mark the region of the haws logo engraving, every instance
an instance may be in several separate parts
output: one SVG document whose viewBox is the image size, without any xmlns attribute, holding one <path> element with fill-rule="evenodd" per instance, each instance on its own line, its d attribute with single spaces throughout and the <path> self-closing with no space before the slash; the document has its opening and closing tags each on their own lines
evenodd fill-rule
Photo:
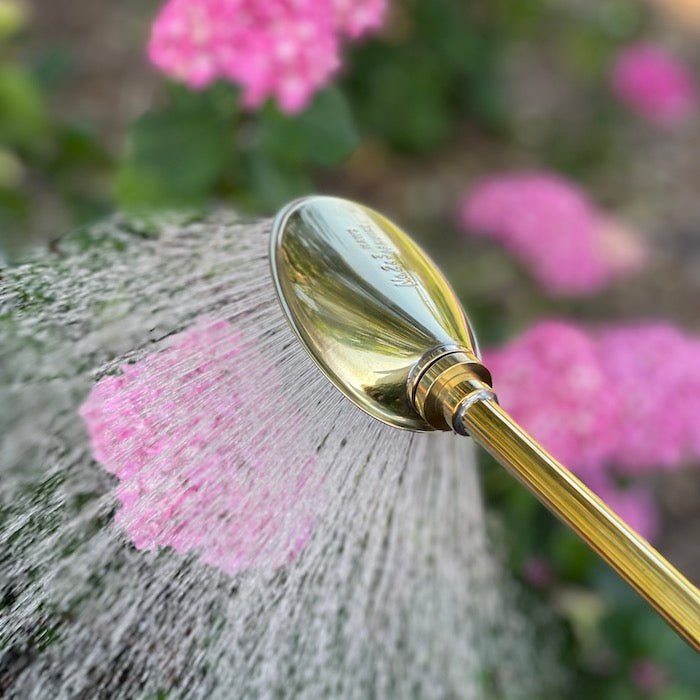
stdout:
<svg viewBox="0 0 700 700">
<path fill-rule="evenodd" d="M 412 276 L 403 265 L 387 238 L 368 217 L 358 216 L 358 226 L 348 228 L 347 232 L 361 249 L 369 253 L 370 257 L 377 262 L 381 270 L 390 275 L 390 283 L 398 287 L 415 287 L 416 283 Z"/>
</svg>

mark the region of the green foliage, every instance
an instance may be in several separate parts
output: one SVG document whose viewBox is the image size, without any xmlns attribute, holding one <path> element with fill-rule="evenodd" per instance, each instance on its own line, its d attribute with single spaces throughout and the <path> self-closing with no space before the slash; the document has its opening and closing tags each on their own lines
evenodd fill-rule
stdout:
<svg viewBox="0 0 700 700">
<path fill-rule="evenodd" d="M 127 210 L 194 208 L 204 205 L 216 190 L 228 168 L 232 167 L 232 157 L 235 153 L 232 137 L 239 120 L 236 91 L 226 85 L 218 85 L 205 92 L 193 93 L 179 86 L 169 86 L 169 101 L 166 107 L 145 113 L 130 126 L 125 154 L 117 170 L 115 193 L 119 204 Z"/>
<path fill-rule="evenodd" d="M 51 113 L 51 93 L 72 77 L 74 60 L 69 50 L 47 47 L 29 67 L 15 60 L 11 51 L 0 62 L 0 223 L 5 244 L 55 234 L 40 222 L 39 212 L 49 204 L 58 208 L 58 225 L 62 229 L 90 221 L 109 210 L 110 192 L 117 205 L 129 211 L 172 209 L 198 210 L 213 201 L 227 200 L 254 211 L 270 213 L 285 201 L 318 188 L 319 178 L 351 156 L 363 138 L 379 138 L 390 148 L 402 151 L 427 152 L 446 143 L 469 121 L 494 132 L 506 126 L 500 71 L 501 56 L 511 25 L 476 2 L 395 0 L 399 18 L 396 31 L 382 38 L 367 42 L 350 55 L 344 81 L 319 93 L 305 111 L 293 117 L 282 113 L 271 102 L 255 113 L 242 110 L 236 88 L 221 84 L 197 93 L 175 85 L 168 86 L 165 104 L 140 116 L 130 125 L 122 153 L 115 158 L 106 152 L 88 126 L 66 123 Z M 17 24 L 15 15 L 7 18 L 8 28 Z"/>
<path fill-rule="evenodd" d="M 700 669 L 695 652 L 616 574 L 575 535 L 561 524 L 500 466 L 489 458 L 483 457 L 483 479 L 487 500 L 504 522 L 503 538 L 507 544 L 508 563 L 516 575 L 523 576 L 529 562 L 536 558 L 550 567 L 549 580 L 535 586 L 548 605 L 556 609 L 569 630 L 568 644 L 561 654 L 575 674 L 568 698 L 586 700 L 593 697 L 609 700 L 635 700 L 644 694 L 633 683 L 631 674 L 635 663 L 653 663 L 664 676 L 664 688 L 652 696 L 658 700 L 689 700 L 700 685 Z"/>
<path fill-rule="evenodd" d="M 344 87 L 351 94 L 363 131 L 381 139 L 399 150 L 425 152 L 443 145 L 465 121 L 472 121 L 486 128 L 499 130 L 506 124 L 500 69 L 503 37 L 502 28 L 493 25 L 487 13 L 483 13 L 478 3 L 437 0 L 427 3 L 420 0 L 406 0 L 399 4 L 401 15 L 396 37 L 371 41 L 354 53 Z"/>
<path fill-rule="evenodd" d="M 268 104 L 260 116 L 260 150 L 277 163 L 293 165 L 300 168 L 306 163 L 327 167 L 336 165 L 351 155 L 358 144 L 359 138 L 346 97 L 336 88 L 329 88 L 317 94 L 308 108 L 297 117 L 290 118 Z"/>
<path fill-rule="evenodd" d="M 313 190 L 312 171 L 322 167 L 330 167 L 338 164 L 350 156 L 358 144 L 359 136 L 347 100 L 337 88 L 328 88 L 317 95 L 305 111 L 293 118 L 283 115 L 273 106 L 269 104 L 260 113 L 257 124 L 259 137 L 253 146 L 245 151 L 245 171 L 251 199 L 254 206 L 265 211 L 273 211 L 287 201 Z"/>
<path fill-rule="evenodd" d="M 46 103 L 37 82 L 30 73 L 17 65 L 0 65 L 0 141 L 7 145 L 29 150 L 36 148 L 36 143 L 47 136 L 49 123 Z"/>
<path fill-rule="evenodd" d="M 0 77 L 0 256 L 14 257 L 37 238 L 56 237 L 67 226 L 92 220 L 105 214 L 109 209 L 103 183 L 105 174 L 111 166 L 111 158 L 89 127 L 58 118 L 51 112 L 49 91 L 59 78 L 60 71 L 49 71 L 25 66 L 13 56 L 11 40 L 0 47 Z M 51 209 L 55 215 L 48 221 L 45 215 L 45 209 Z M 54 222 L 61 227 L 54 230 L 49 228 Z"/>
<path fill-rule="evenodd" d="M 256 114 L 240 111 L 235 88 L 220 84 L 200 93 L 190 93 L 176 86 L 171 89 L 169 105 L 164 108 L 146 113 L 131 125 L 125 156 L 118 170 L 116 192 L 119 203 L 128 209 L 201 207 L 213 197 L 233 196 L 240 202 L 261 211 L 271 211 L 287 200 L 313 189 L 310 173 L 314 169 L 336 165 L 350 155 L 357 145 L 359 139 L 346 99 L 338 89 L 330 88 L 319 93 L 305 111 L 294 117 L 284 115 L 270 102 Z"/>
<path fill-rule="evenodd" d="M 176 108 L 146 113 L 131 126 L 127 153 L 118 173 L 117 182 L 117 197 L 122 205 L 129 208 L 145 206 L 180 207 L 204 202 L 220 177 L 225 166 L 228 142 L 227 124 L 212 113 L 205 110 L 180 110 Z"/>
</svg>

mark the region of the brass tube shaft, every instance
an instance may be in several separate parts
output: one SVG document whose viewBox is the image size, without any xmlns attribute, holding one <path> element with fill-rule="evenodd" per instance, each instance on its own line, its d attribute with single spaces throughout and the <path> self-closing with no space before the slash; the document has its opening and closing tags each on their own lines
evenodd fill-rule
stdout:
<svg viewBox="0 0 700 700">
<path fill-rule="evenodd" d="M 558 517 L 584 539 L 607 563 L 648 601 L 687 642 L 700 652 L 700 591 L 646 541 L 628 526 L 567 469 L 551 456 L 531 437 L 493 400 L 478 400 L 466 408 L 461 417 L 465 430 L 500 463 L 517 478 Z"/>
</svg>

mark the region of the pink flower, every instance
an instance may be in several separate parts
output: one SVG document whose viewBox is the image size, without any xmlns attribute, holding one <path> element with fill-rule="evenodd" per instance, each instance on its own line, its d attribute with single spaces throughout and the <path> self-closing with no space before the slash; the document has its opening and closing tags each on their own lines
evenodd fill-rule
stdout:
<svg viewBox="0 0 700 700">
<path fill-rule="evenodd" d="M 679 468 L 690 455 L 700 456 L 700 342 L 667 324 L 649 324 L 609 328 L 597 333 L 570 324 L 552 321 L 539 323 L 502 348 L 485 352 L 483 361 L 493 374 L 496 392 L 502 405 L 558 459 L 574 471 L 629 522 L 647 537 L 654 537 L 658 531 L 658 515 L 650 492 L 640 483 L 623 489 L 615 483 L 621 475 L 636 477 L 661 469 Z"/>
<path fill-rule="evenodd" d="M 201 89 L 221 78 L 243 86 L 243 103 L 250 108 L 259 107 L 268 97 L 274 97 L 285 112 L 294 113 L 304 108 L 315 92 L 329 81 L 340 65 L 340 32 L 354 38 L 381 25 L 384 16 L 385 2 L 376 0 L 349 3 L 344 0 L 168 0 L 153 24 L 148 51 L 151 62 L 163 72 L 195 89 Z"/>
<path fill-rule="evenodd" d="M 496 392 L 502 405 L 558 459 L 583 476 L 602 469 L 617 441 L 615 428 L 619 421 L 619 398 L 608 388 L 608 377 L 603 368 L 596 343 L 585 331 L 571 324 L 552 321 L 538 324 L 503 348 L 484 352 L 484 362 L 493 375 Z"/>
<path fill-rule="evenodd" d="M 700 339 L 690 339 L 687 349 L 686 374 L 686 385 L 682 395 L 687 411 L 688 421 L 687 438 L 690 454 L 696 459 L 700 459 Z"/>
<path fill-rule="evenodd" d="M 359 37 L 369 32 L 378 30 L 384 22 L 387 6 L 386 0 L 332 0 L 336 25 L 341 32 L 354 39 Z"/>
<path fill-rule="evenodd" d="M 619 444 L 610 457 L 619 469 L 627 473 L 637 473 L 663 468 L 668 469 L 676 467 L 689 455 L 700 428 L 700 416 L 692 402 L 700 388 L 700 346 L 672 326 L 660 323 L 615 328 L 604 331 L 599 338 L 600 351 L 610 383 L 618 395 L 624 420 L 619 425 Z"/>
<path fill-rule="evenodd" d="M 88 431 L 94 458 L 119 479 L 115 494 L 121 505 L 115 518 L 138 549 L 151 550 L 168 545 L 180 553 L 197 552 L 206 563 L 232 574 L 247 568 L 276 567 L 286 564 L 300 552 L 309 538 L 314 519 L 313 501 L 321 486 L 312 451 L 299 455 L 276 443 L 246 405 L 255 394 L 255 378 L 240 367 L 239 358 L 252 350 L 241 335 L 225 321 L 201 322 L 173 339 L 168 349 L 147 356 L 135 364 L 122 366 L 122 375 L 105 377 L 95 385 L 80 411 Z"/>
<path fill-rule="evenodd" d="M 697 105 L 697 88 L 692 75 L 678 59 L 660 47 L 649 43 L 639 43 L 628 47 L 620 52 L 611 69 L 610 81 L 612 90 L 619 100 L 651 124 L 663 127 L 670 127 L 684 121 L 695 112 Z"/>
<path fill-rule="evenodd" d="M 460 221 L 468 231 L 495 239 L 527 267 L 536 280 L 552 295 L 570 295 L 595 293 L 614 279 L 640 267 L 646 258 L 644 246 L 635 236 L 598 211 L 582 190 L 572 183 L 556 175 L 545 172 L 522 172 L 488 178 L 477 183 L 463 200 L 460 207 Z"/>
</svg>

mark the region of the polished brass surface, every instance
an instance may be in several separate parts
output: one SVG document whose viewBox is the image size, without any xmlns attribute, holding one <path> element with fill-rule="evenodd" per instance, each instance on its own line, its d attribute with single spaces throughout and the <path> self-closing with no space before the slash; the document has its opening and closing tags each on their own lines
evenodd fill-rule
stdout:
<svg viewBox="0 0 700 700">
<path fill-rule="evenodd" d="M 380 214 L 358 204 L 330 197 L 310 197 L 288 205 L 274 223 L 271 246 L 272 272 L 283 309 L 306 349 L 335 386 L 365 412 L 392 426 L 420 431 L 451 430 L 472 436 L 629 582 L 693 647 L 700 650 L 700 592 L 691 583 L 509 417 L 496 403 L 489 374 L 480 362 L 478 348 L 467 319 L 451 288 L 429 258 L 399 229 Z"/>
<path fill-rule="evenodd" d="M 485 391 L 489 397 L 496 398 L 489 385 L 491 381 L 490 375 L 484 367 L 475 363 L 473 358 L 462 352 L 453 352 L 436 359 L 422 374 L 416 382 L 413 392 L 413 400 L 417 410 L 429 424 L 439 430 L 455 430 L 454 415 L 464 400 L 475 392 Z"/>
<path fill-rule="evenodd" d="M 655 608 L 696 650 L 700 651 L 700 591 L 666 560 L 647 542 L 622 521 L 593 493 L 524 431 L 492 400 L 473 402 L 461 417 L 469 434 L 543 502 L 548 508 L 581 537 Z"/>
<path fill-rule="evenodd" d="M 293 327 L 311 356 L 336 387 L 363 410 L 381 421 L 400 428 L 424 431 L 436 429 L 414 409 L 409 380 L 442 353 L 460 349 L 478 367 L 478 349 L 468 322 L 459 302 L 448 283 L 431 260 L 403 231 L 375 211 L 355 203 L 332 197 L 313 196 L 294 202 L 280 212 L 274 223 L 271 244 L 272 273 L 283 307 Z"/>
</svg>

